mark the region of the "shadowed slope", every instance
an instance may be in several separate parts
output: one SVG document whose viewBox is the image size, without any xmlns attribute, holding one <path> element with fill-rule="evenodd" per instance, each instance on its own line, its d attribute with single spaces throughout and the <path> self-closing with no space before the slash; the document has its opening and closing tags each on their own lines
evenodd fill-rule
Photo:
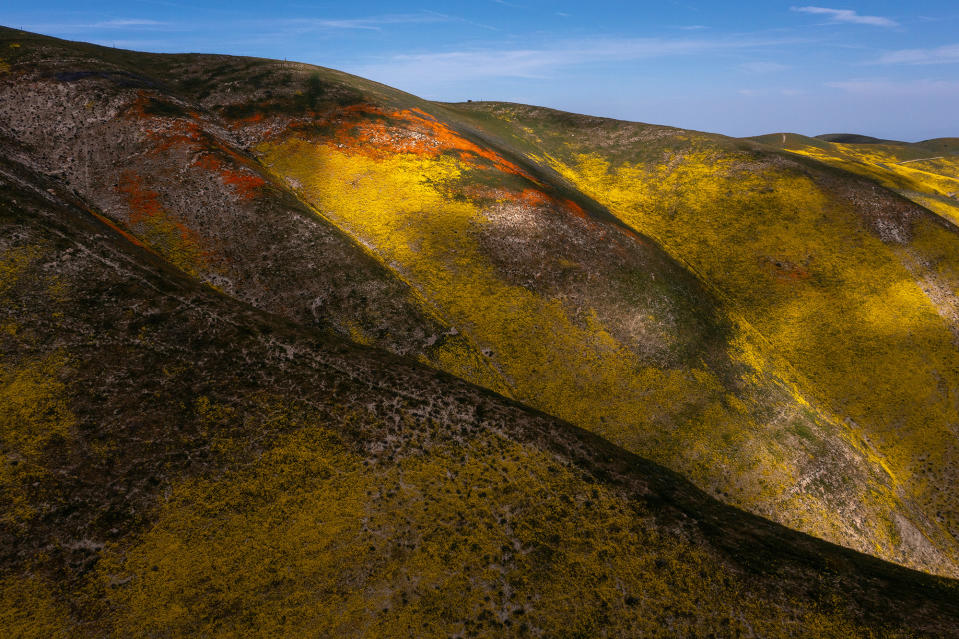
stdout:
<svg viewBox="0 0 959 639">
<path fill-rule="evenodd" d="M 0 76 L 0 116 L 11 141 L 4 150 L 37 171 L 54 177 L 96 206 L 105 218 L 186 273 L 225 293 L 307 325 L 320 325 L 363 342 L 372 342 L 399 353 L 428 353 L 432 345 L 458 341 L 438 319 L 420 307 L 408 287 L 363 250 L 294 196 L 285 182 L 273 180 L 246 151 L 243 143 L 220 119 L 174 91 L 163 79 L 146 75 L 151 61 L 164 56 L 133 56 L 89 45 L 73 44 L 4 30 L 0 49 L 16 41 L 13 71 Z M 223 59 L 212 55 L 205 70 L 215 75 Z"/>
</svg>

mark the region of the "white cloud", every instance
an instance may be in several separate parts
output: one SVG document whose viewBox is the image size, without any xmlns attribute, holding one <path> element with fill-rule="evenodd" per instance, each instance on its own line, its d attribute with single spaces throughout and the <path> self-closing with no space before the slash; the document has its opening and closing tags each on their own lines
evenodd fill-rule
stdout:
<svg viewBox="0 0 959 639">
<path fill-rule="evenodd" d="M 429 78 L 433 84 L 444 81 L 458 81 L 471 78 L 544 78 L 563 68 L 608 62 L 627 62 L 647 59 L 715 53 L 725 51 L 755 49 L 797 42 L 794 40 L 765 40 L 744 38 L 708 40 L 704 39 L 628 39 L 598 39 L 558 42 L 548 47 L 521 49 L 493 48 L 420 54 L 397 54 L 387 59 L 351 68 L 352 73 L 402 85 L 412 83 L 419 85 L 424 78 Z"/>
<path fill-rule="evenodd" d="M 145 19 L 123 18 L 87 23 L 61 24 L 34 24 L 25 26 L 25 30 L 43 33 L 50 33 L 57 32 L 72 33 L 90 30 L 105 29 L 131 29 L 154 30 L 163 30 L 171 26 L 171 23 Z"/>
<path fill-rule="evenodd" d="M 882 64 L 928 64 L 951 63 L 959 63 L 959 44 L 953 44 L 931 49 L 906 49 L 889 52 L 881 56 L 876 62 Z"/>
<path fill-rule="evenodd" d="M 948 96 L 959 95 L 959 82 L 928 79 L 922 79 L 906 81 L 894 81 L 884 78 L 856 78 L 843 81 L 827 82 L 826 86 L 844 91 L 851 94 L 878 96 L 902 96 L 911 97 Z"/>
<path fill-rule="evenodd" d="M 369 30 L 380 31 L 383 26 L 401 24 L 424 24 L 448 22 L 455 21 L 448 15 L 432 12 L 422 12 L 410 14 L 393 14 L 363 18 L 347 19 L 298 18 L 272 21 L 272 24 L 289 27 L 299 31 L 324 30 Z"/>
<path fill-rule="evenodd" d="M 739 68 L 750 73 L 773 73 L 782 71 L 788 69 L 789 67 L 780 63 L 763 61 L 755 61 L 741 64 Z"/>
<path fill-rule="evenodd" d="M 99 28 L 108 27 L 115 27 L 119 28 L 126 27 L 149 26 L 158 26 L 165 25 L 168 23 L 145 19 L 114 19 L 95 23 L 89 26 Z"/>
<path fill-rule="evenodd" d="M 898 26 L 897 22 L 885 17 L 860 15 L 856 11 L 847 9 L 836 9 L 813 6 L 804 6 L 800 7 L 791 7 L 792 11 L 817 15 L 823 15 L 829 17 L 833 22 L 859 24 L 884 27 L 893 27 Z"/>
</svg>

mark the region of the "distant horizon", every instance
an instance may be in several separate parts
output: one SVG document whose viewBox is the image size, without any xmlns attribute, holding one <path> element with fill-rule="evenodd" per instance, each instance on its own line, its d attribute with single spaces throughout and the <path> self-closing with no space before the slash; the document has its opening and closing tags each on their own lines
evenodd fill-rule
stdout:
<svg viewBox="0 0 959 639">
<path fill-rule="evenodd" d="M 680 1 L 625 7 L 599 0 L 583 12 L 581 3 L 487 0 L 450 8 L 449 3 L 409 2 L 398 8 L 381 0 L 340 5 L 305 1 L 283 2 L 266 7 L 248 0 L 235 0 L 228 11 L 207 0 L 186 5 L 164 0 L 95 0 L 82 6 L 58 0 L 0 12 L 0 22 L 42 35 L 155 53 L 209 53 L 293 60 L 348 72 L 428 99 L 442 102 L 493 101 L 536 105 L 578 113 L 742 137 L 785 131 L 810 136 L 847 132 L 906 143 L 959 135 L 959 8 L 942 0 L 915 2 L 908 6 L 882 0 L 856 6 L 817 6 L 786 2 L 753 2 L 731 6 Z"/>
</svg>

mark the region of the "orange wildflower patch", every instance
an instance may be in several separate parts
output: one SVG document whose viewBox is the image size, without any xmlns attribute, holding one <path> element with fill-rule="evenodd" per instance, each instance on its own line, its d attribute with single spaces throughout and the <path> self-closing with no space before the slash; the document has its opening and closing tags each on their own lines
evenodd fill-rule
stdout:
<svg viewBox="0 0 959 639">
<path fill-rule="evenodd" d="M 571 200 L 565 198 L 562 202 L 563 206 L 568 210 L 575 216 L 588 221 L 590 217 L 583 208 Z"/>
<path fill-rule="evenodd" d="M 329 144 L 336 146 L 343 146 L 372 157 L 382 157 L 390 154 L 405 153 L 434 157 L 446 152 L 456 152 L 466 161 L 475 164 L 481 159 L 491 164 L 498 170 L 523 177 L 535 183 L 540 182 L 514 163 L 497 153 L 476 144 L 420 109 L 412 109 L 388 112 L 372 105 L 359 104 L 336 110 L 324 123 L 339 125 Z"/>
<path fill-rule="evenodd" d="M 137 97 L 133 104 L 126 112 L 126 117 L 140 119 L 148 119 L 154 117 L 145 110 L 150 102 L 150 97 L 145 90 L 140 89 L 137 93 Z"/>
<path fill-rule="evenodd" d="M 200 155 L 193 163 L 193 166 L 216 172 L 220 175 L 221 180 L 232 187 L 238 195 L 247 199 L 252 199 L 258 195 L 260 188 L 267 183 L 263 178 L 251 172 L 233 169 L 227 166 L 218 158 L 210 153 Z"/>
<path fill-rule="evenodd" d="M 501 199 L 513 199 L 529 206 L 546 206 L 558 210 L 570 213 L 574 216 L 587 221 L 592 222 L 592 218 L 581 206 L 569 199 L 555 197 L 539 189 L 525 189 L 519 192 L 509 192 L 507 196 Z"/>
<path fill-rule="evenodd" d="M 556 197 L 541 189 L 535 188 L 529 188 L 518 191 L 502 187 L 493 187 L 482 185 L 469 185 L 463 188 L 463 194 L 475 201 L 490 200 L 498 202 L 513 201 L 529 207 L 547 207 L 555 210 L 568 212 L 577 217 L 589 221 L 593 220 L 581 206 L 569 199 Z"/>
<path fill-rule="evenodd" d="M 121 177 L 121 182 L 117 188 L 119 192 L 126 194 L 131 213 L 130 218 L 131 224 L 136 224 L 146 219 L 163 215 L 159 200 L 158 193 L 143 187 L 142 180 L 139 175 L 132 171 L 125 171 Z"/>
<path fill-rule="evenodd" d="M 221 174 L 223 181 L 233 187 L 238 194 L 246 199 L 252 199 L 259 193 L 259 189 L 266 184 L 264 179 L 257 175 L 248 172 L 236 171 L 225 169 Z"/>
<path fill-rule="evenodd" d="M 203 154 L 194 159 L 193 166 L 211 171 L 220 172 L 224 168 L 221 160 L 212 154 Z"/>
<path fill-rule="evenodd" d="M 137 99 L 127 112 L 126 117 L 147 121 L 145 133 L 154 144 L 152 152 L 159 153 L 181 145 L 195 152 L 202 152 L 214 149 L 232 157 L 238 162 L 242 163 L 247 160 L 240 154 L 207 132 L 203 127 L 200 113 L 193 111 L 186 112 L 189 118 L 182 115 L 177 116 L 159 115 L 149 112 L 145 109 L 152 99 L 146 92 L 140 91 Z"/>
<path fill-rule="evenodd" d="M 126 117 L 149 122 L 146 134 L 154 144 L 153 152 L 165 151 L 176 146 L 181 145 L 193 148 L 198 147 L 205 134 L 196 119 L 190 120 L 179 117 L 170 117 L 149 113 L 147 108 L 153 98 L 146 91 L 140 90 L 135 103 L 126 111 Z"/>
<path fill-rule="evenodd" d="M 238 128 L 244 125 L 249 124 L 253 124 L 261 122 L 264 118 L 264 114 L 260 112 L 257 112 L 247 117 L 234 119 L 229 125 L 233 128 Z"/>
<path fill-rule="evenodd" d="M 126 195 L 130 213 L 128 227 L 136 234 L 138 239 L 182 270 L 193 275 L 208 265 L 210 255 L 203 248 L 202 238 L 185 224 L 167 211 L 161 206 L 158 193 L 145 187 L 140 176 L 132 171 L 123 172 L 117 191 Z"/>
<path fill-rule="evenodd" d="M 542 191 L 535 189 L 526 189 L 515 195 L 515 199 L 520 201 L 525 204 L 532 206 L 542 206 L 555 205 L 556 200 Z"/>
<path fill-rule="evenodd" d="M 171 125 L 163 129 L 154 129 L 147 132 L 151 140 L 155 143 L 154 152 L 160 152 L 168 150 L 176 146 L 185 146 L 189 148 L 199 147 L 205 134 L 197 122 L 179 119 L 173 121 Z"/>
</svg>

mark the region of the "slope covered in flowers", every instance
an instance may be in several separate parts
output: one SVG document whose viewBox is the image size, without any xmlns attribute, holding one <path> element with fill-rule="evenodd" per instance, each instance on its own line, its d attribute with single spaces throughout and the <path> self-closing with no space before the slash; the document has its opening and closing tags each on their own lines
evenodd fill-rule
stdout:
<svg viewBox="0 0 959 639">
<path fill-rule="evenodd" d="M 292 63 L 221 56 L 132 54 L 3 30 L 0 46 L 16 43 L 0 83 L 4 234 L 0 248 L 0 415 L 3 437 L 0 599 L 3 625 L 34 633 L 189 635 L 301 634 L 310 627 L 335 635 L 360 627 L 375 634 L 563 634 L 759 635 L 890 636 L 954 629 L 954 582 L 923 577 L 826 544 L 717 503 L 639 453 L 678 472 L 718 499 L 820 538 L 925 571 L 956 575 L 955 445 L 956 255 L 953 227 L 871 181 L 752 142 L 508 105 L 439 105 L 336 71 Z"/>
<path fill-rule="evenodd" d="M 442 348 L 424 361 L 601 434 L 614 442 L 677 469 L 727 500 L 808 532 L 863 550 L 917 565 L 944 566 L 942 550 L 922 538 L 903 541 L 897 525 L 884 525 L 908 512 L 893 490 L 893 479 L 852 431 L 811 406 L 757 344 L 757 334 L 736 317 L 722 317 L 713 296 L 650 242 L 611 219 L 592 203 L 587 210 L 509 159 L 489 149 L 476 153 L 477 145 L 425 112 L 381 112 L 369 108 L 334 111 L 310 131 L 299 126 L 271 135 L 255 149 L 261 161 L 277 177 L 296 185 L 296 192 L 327 219 L 366 246 L 416 291 L 418 299 L 466 338 L 473 348 Z M 901 526 L 912 533 L 913 524 L 905 517 Z M 486 366 L 477 367 L 476 352 Z"/>
<path fill-rule="evenodd" d="M 128 239 L 85 210 L 69 191 L 15 163 L 0 161 L 0 251 L 2 272 L 0 410 L 4 464 L 0 496 L 0 621 L 6 637 L 60 637 L 543 636 L 694 636 L 949 637 L 959 625 L 955 581 L 923 575 L 815 540 L 720 504 L 674 474 L 567 424 L 434 370 L 279 318 L 217 293 Z"/>
<path fill-rule="evenodd" d="M 913 144 L 884 141 L 880 143 L 851 143 L 829 142 L 792 135 L 782 137 L 772 135 L 754 138 L 762 142 L 813 158 L 822 162 L 869 178 L 938 214 L 955 224 L 959 224 L 959 143 L 954 139 L 930 140 Z"/>
<path fill-rule="evenodd" d="M 726 311 L 759 334 L 758 351 L 781 356 L 778 372 L 795 383 L 808 399 L 865 446 L 874 462 L 886 471 L 918 530 L 901 527 L 894 535 L 920 534 L 954 549 L 959 529 L 955 483 L 959 465 L 955 436 L 959 423 L 959 366 L 957 296 L 959 289 L 959 236 L 954 225 L 870 183 L 843 176 L 818 165 L 795 160 L 749 144 L 702 134 L 584 118 L 578 121 L 549 111 L 509 105 L 465 106 L 499 122 L 489 128 L 540 148 L 538 157 L 637 231 L 648 234 L 699 277 L 725 304 Z M 901 523 L 899 513 L 886 523 L 892 531 Z M 626 131 L 634 136 L 628 143 L 615 139 Z"/>
</svg>

